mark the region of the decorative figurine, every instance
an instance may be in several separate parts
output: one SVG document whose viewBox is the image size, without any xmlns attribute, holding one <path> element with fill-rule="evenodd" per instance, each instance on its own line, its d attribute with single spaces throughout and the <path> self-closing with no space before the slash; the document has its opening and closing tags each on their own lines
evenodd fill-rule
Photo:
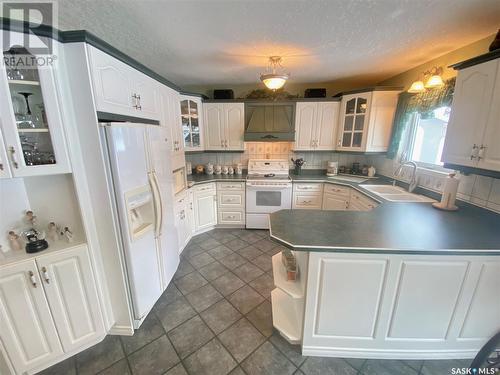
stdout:
<svg viewBox="0 0 500 375">
<path fill-rule="evenodd" d="M 64 231 L 63 234 L 65 237 L 68 243 L 72 243 L 74 239 L 74 234 L 70 231 L 69 227 L 64 227 Z"/>
<path fill-rule="evenodd" d="M 18 234 L 17 234 L 13 231 L 9 231 L 8 234 L 8 238 L 11 250 L 15 251 L 23 249 L 22 248 L 22 240 Z"/>
<path fill-rule="evenodd" d="M 27 210 L 25 214 L 25 219 L 26 223 L 32 227 L 35 227 L 37 221 L 37 217 L 38 216 L 34 215 L 33 211 L 29 210 Z"/>
<path fill-rule="evenodd" d="M 56 226 L 55 222 L 50 222 L 48 225 L 48 234 L 47 236 L 50 241 L 55 242 L 55 241 L 59 240 L 59 231 L 57 225 Z"/>
</svg>

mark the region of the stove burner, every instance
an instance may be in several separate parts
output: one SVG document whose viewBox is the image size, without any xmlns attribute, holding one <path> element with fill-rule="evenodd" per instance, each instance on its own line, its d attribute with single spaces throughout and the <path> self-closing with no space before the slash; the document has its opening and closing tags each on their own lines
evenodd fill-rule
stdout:
<svg viewBox="0 0 500 375">
<path fill-rule="evenodd" d="M 264 174 L 264 177 L 275 177 L 275 174 L 274 173 L 270 173 L 268 174 Z"/>
</svg>

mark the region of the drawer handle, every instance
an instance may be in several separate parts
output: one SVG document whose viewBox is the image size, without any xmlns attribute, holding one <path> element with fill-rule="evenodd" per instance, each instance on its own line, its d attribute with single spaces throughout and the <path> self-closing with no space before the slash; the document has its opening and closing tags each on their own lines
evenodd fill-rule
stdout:
<svg viewBox="0 0 500 375">
<path fill-rule="evenodd" d="M 30 279 L 30 280 L 34 288 L 37 288 L 37 283 L 36 278 L 33 272 L 31 271 L 28 272 Z"/>
<path fill-rule="evenodd" d="M 15 153 L 16 152 L 14 147 L 12 146 L 11 145 L 8 149 L 11 161 L 14 168 L 17 169 L 19 168 L 19 165 L 16 158 Z"/>
<path fill-rule="evenodd" d="M 42 270 L 42 272 L 44 279 L 48 285 L 50 282 L 50 280 L 46 267 L 43 267 Z"/>
</svg>

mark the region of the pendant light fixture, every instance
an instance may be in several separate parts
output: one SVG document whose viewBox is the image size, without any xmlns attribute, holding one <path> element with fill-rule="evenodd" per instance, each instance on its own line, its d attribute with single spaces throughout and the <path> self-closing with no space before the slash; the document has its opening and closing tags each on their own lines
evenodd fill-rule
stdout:
<svg viewBox="0 0 500 375">
<path fill-rule="evenodd" d="M 280 73 L 283 69 L 282 64 L 281 66 L 282 58 L 279 56 L 270 56 L 269 59 L 269 64 L 266 73 L 262 73 L 260 77 L 261 81 L 266 85 L 266 87 L 274 91 L 283 87 L 288 79 L 290 74 L 286 73 Z"/>
</svg>

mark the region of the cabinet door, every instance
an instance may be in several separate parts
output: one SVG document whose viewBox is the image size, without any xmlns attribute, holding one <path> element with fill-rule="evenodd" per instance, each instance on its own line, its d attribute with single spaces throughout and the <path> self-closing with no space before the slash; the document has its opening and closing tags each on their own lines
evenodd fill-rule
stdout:
<svg viewBox="0 0 500 375">
<path fill-rule="evenodd" d="M 395 112 L 398 99 L 399 91 L 376 91 L 372 93 L 368 127 L 364 137 L 363 151 L 368 152 L 383 152 L 387 151 L 390 140 Z"/>
<path fill-rule="evenodd" d="M 296 136 L 294 150 L 309 150 L 314 149 L 314 145 L 313 141 L 316 133 L 315 127 L 317 119 L 317 103 L 313 102 L 296 103 L 296 117 L 295 126 Z"/>
<path fill-rule="evenodd" d="M 159 83 L 146 75 L 137 71 L 133 71 L 133 90 L 137 97 L 137 101 L 138 105 L 136 107 L 138 113 L 134 116 L 158 120 L 160 118 L 159 103 Z"/>
<path fill-rule="evenodd" d="M 491 100 L 493 93 L 495 83 L 494 79 L 497 71 L 498 60 L 493 60 L 488 62 L 460 70 L 457 77 L 451 113 L 446 135 L 442 158 L 445 163 L 449 163 L 466 166 L 476 166 L 477 162 L 478 149 L 481 143 L 491 106 Z M 472 149 L 476 145 L 477 149 Z"/>
<path fill-rule="evenodd" d="M 487 123 L 480 149 L 477 156 L 481 157 L 478 162 L 478 167 L 484 169 L 498 171 L 500 171 L 500 101 L 500 64 L 497 59 L 497 72 L 493 95 Z"/>
<path fill-rule="evenodd" d="M 170 115 L 173 116 L 171 120 L 172 126 L 172 141 L 173 145 L 172 158 L 172 170 L 176 170 L 185 166 L 184 142 L 183 139 L 183 130 L 181 122 L 181 118 L 179 102 L 180 102 L 180 97 L 178 93 L 174 91 L 172 91 L 168 99 L 171 101 L 171 111 Z"/>
<path fill-rule="evenodd" d="M 45 292 L 50 305 L 59 336 L 65 352 L 76 349 L 88 343 L 96 340 L 99 336 L 104 335 L 104 330 L 94 278 L 86 246 L 80 246 L 70 250 L 41 256 L 37 260 L 38 268 Z"/>
<path fill-rule="evenodd" d="M 194 196 L 194 205 L 195 227 L 196 232 L 208 228 L 217 224 L 216 192 L 214 191 L 210 191 L 206 193 L 196 193 Z"/>
<path fill-rule="evenodd" d="M 183 144 L 186 151 L 199 151 L 203 150 L 203 141 L 202 124 L 203 120 L 202 103 L 200 99 L 198 98 L 187 96 L 181 96 L 180 105 L 182 125 Z"/>
<path fill-rule="evenodd" d="M 227 103 L 223 104 L 224 120 L 225 146 L 226 150 L 239 151 L 244 149 L 244 103 Z"/>
<path fill-rule="evenodd" d="M 130 77 L 133 75 L 133 69 L 111 56 L 93 47 L 88 47 L 90 62 L 90 67 L 96 105 L 98 111 L 134 116 L 137 116 L 136 110 L 137 102 L 134 96 L 132 84 Z"/>
<path fill-rule="evenodd" d="M 316 129 L 314 139 L 315 149 L 320 150 L 334 150 L 335 148 L 339 112 L 340 102 L 321 102 L 317 104 L 317 114 Z"/>
<path fill-rule="evenodd" d="M 0 110 L 4 142 L 10 164 L 12 175 L 18 177 L 63 173 L 71 172 L 64 133 L 55 74 L 58 66 L 29 69 L 4 64 L 0 69 Z M 7 58 L 12 55 L 10 51 L 6 51 L 3 56 Z"/>
<path fill-rule="evenodd" d="M 368 197 L 367 197 L 360 193 L 352 191 L 351 194 L 349 204 L 349 210 L 358 211 L 367 211 L 371 210 L 379 204 L 370 198 Z"/>
<path fill-rule="evenodd" d="M 323 196 L 322 209 L 325 210 L 345 210 L 349 207 L 349 202 L 348 197 L 341 195 L 337 195 L 329 193 L 325 193 Z"/>
<path fill-rule="evenodd" d="M 363 147 L 366 143 L 365 139 L 367 131 L 368 118 L 371 99 L 371 93 L 363 93 L 344 96 L 342 99 L 341 110 L 341 122 L 337 136 L 337 149 L 348 151 L 363 151 Z"/>
<path fill-rule="evenodd" d="M 0 275 L 0 312 L 1 328 L 0 335 L 9 356 L 18 373 L 23 373 L 28 370 L 39 366 L 63 354 L 63 352 L 53 320 L 34 261 L 30 260 L 25 262 L 3 267 Z"/>
<path fill-rule="evenodd" d="M 0 179 L 3 178 L 8 178 L 12 177 L 9 164 L 8 162 L 6 150 L 4 145 L 5 145 L 2 132 L 2 130 L 0 127 Z"/>
<path fill-rule="evenodd" d="M 172 107 L 172 102 L 170 99 L 173 90 L 165 86 L 161 86 L 159 90 L 159 103 L 161 111 L 160 124 L 162 127 L 166 128 L 167 132 L 166 134 L 168 139 L 167 144 L 169 154 L 173 152 L 173 138 L 172 133 L 175 122 L 173 118 L 172 112 L 175 110 Z"/>
<path fill-rule="evenodd" d="M 225 146 L 224 141 L 225 137 L 223 105 L 220 103 L 204 103 L 205 129 L 205 135 L 206 141 L 205 148 L 208 150 L 225 150 Z"/>
</svg>

